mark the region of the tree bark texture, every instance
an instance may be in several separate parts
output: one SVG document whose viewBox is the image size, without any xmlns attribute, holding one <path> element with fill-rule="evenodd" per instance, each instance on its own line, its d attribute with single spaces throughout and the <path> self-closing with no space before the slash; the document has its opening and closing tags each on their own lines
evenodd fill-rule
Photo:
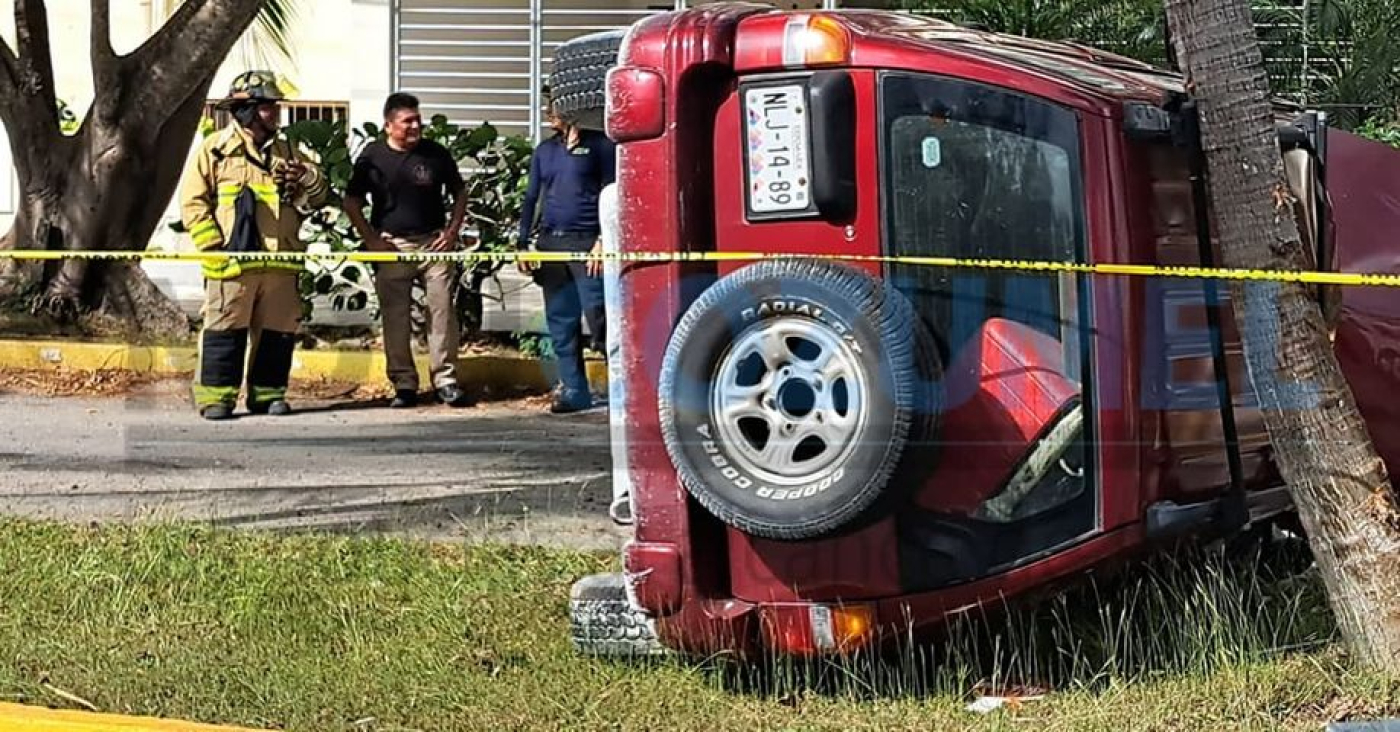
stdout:
<svg viewBox="0 0 1400 732">
<path fill-rule="evenodd" d="M 1277 462 L 1300 514 L 1344 640 L 1359 662 L 1394 673 L 1400 671 L 1400 516 L 1384 465 L 1377 455 L 1331 347 L 1321 310 L 1304 285 L 1291 283 L 1232 282 L 1234 309 L 1240 323 L 1248 372 L 1274 446 Z M 1218 241 L 1225 267 L 1301 270 L 1311 265 L 1292 216 L 1292 203 L 1280 156 L 1266 78 L 1248 0 L 1166 0 L 1169 20 L 1190 93 L 1198 100 Z"/>
<path fill-rule="evenodd" d="M 129 55 L 116 55 L 110 41 L 110 0 L 91 0 L 92 19 L 91 58 L 96 98 L 76 135 L 64 135 L 59 128 L 44 0 L 16 0 L 16 50 L 0 41 L 0 110 L 14 155 L 22 201 L 12 229 L 0 244 L 5 249 L 137 251 L 146 247 L 174 193 L 196 135 L 202 107 L 219 64 L 259 11 L 264 0 L 186 0 L 160 30 Z M 0 299 L 30 299 L 36 312 L 101 328 L 151 336 L 187 336 L 191 328 L 187 317 L 154 285 L 135 262 L 97 262 L 73 259 L 54 265 L 0 260 Z"/>
</svg>

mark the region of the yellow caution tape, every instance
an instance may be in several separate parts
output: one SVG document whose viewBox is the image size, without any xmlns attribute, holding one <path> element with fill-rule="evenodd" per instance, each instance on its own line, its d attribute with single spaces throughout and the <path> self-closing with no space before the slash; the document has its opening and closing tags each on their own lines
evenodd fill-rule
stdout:
<svg viewBox="0 0 1400 732">
<path fill-rule="evenodd" d="M 13 730 L 25 732 L 255 732 L 249 729 L 195 723 L 178 720 L 59 710 L 7 703 L 0 703 L 0 730 Z"/>
<path fill-rule="evenodd" d="M 0 259 L 50 261 L 75 259 L 88 260 L 224 261 L 228 259 L 270 261 L 316 261 L 379 263 L 402 262 L 454 262 L 468 264 L 483 262 L 552 262 L 609 261 L 655 263 L 678 262 L 732 262 L 787 259 L 875 263 L 958 269 L 983 269 L 1127 276 L 1150 276 L 1205 279 L 1288 282 L 1323 285 L 1400 287 L 1400 274 L 1278 270 L 1112 263 L 1091 263 L 923 256 L 793 253 L 731 252 L 640 252 L 606 253 L 518 251 L 418 252 L 413 253 L 364 251 L 337 253 L 281 252 L 232 253 L 228 252 L 96 251 L 0 250 Z"/>
</svg>

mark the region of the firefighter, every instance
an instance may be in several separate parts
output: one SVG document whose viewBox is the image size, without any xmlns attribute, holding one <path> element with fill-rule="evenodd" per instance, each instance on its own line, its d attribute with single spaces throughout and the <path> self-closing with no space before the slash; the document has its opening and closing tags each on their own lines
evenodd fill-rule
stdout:
<svg viewBox="0 0 1400 732">
<path fill-rule="evenodd" d="M 305 213 L 325 203 L 329 185 L 320 170 L 286 141 L 277 139 L 280 102 L 285 96 L 271 72 L 250 70 L 234 79 L 229 95 L 216 106 L 231 113 L 230 125 L 206 137 L 182 181 L 181 208 L 183 223 L 198 250 L 237 252 L 304 252 L 299 232 Z M 290 414 L 286 393 L 301 310 L 298 275 L 303 265 L 297 261 L 230 259 L 208 261 L 202 264 L 206 288 L 198 366 L 193 389 L 194 404 L 205 419 L 232 418 L 247 364 L 246 406 L 251 414 Z"/>
</svg>

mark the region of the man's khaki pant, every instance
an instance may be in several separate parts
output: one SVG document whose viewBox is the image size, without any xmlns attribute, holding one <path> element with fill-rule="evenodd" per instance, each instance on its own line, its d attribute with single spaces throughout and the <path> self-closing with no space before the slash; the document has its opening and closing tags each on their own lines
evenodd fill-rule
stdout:
<svg viewBox="0 0 1400 732">
<path fill-rule="evenodd" d="M 244 375 L 245 358 L 247 362 L 247 399 L 251 408 L 258 408 L 276 400 L 285 399 L 297 331 L 302 316 L 297 272 L 278 269 L 253 268 L 234 278 L 223 280 L 206 280 L 199 362 L 194 388 L 196 406 L 200 408 L 221 403 L 231 407 L 236 403 Z"/>
<path fill-rule="evenodd" d="M 413 286 L 421 277 L 426 293 L 430 371 L 433 387 L 438 389 L 457 383 L 457 361 L 460 345 L 460 337 L 453 296 L 457 275 L 457 264 L 448 262 L 394 262 L 376 264 L 375 285 L 382 317 L 384 345 L 387 363 L 387 375 L 396 390 L 419 390 L 419 379 L 411 348 L 412 328 L 411 316 Z M 402 252 L 418 252 L 427 247 L 436 237 L 437 233 L 411 237 L 400 237 L 385 233 L 384 238 Z"/>
</svg>

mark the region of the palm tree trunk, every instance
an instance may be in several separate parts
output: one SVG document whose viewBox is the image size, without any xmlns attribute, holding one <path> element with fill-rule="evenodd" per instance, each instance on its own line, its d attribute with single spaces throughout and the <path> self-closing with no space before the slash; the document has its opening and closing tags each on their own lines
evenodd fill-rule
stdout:
<svg viewBox="0 0 1400 732">
<path fill-rule="evenodd" d="M 1282 475 L 1288 484 L 1322 574 L 1339 628 L 1350 650 L 1361 663 L 1400 673 L 1400 512 L 1386 474 L 1333 353 L 1319 305 L 1300 283 L 1232 283 L 1250 380 L 1260 401 Z M 1212 204 L 1224 266 L 1284 270 L 1306 269 L 1310 263 L 1297 231 L 1279 151 L 1263 65 L 1248 0 L 1167 0 L 1167 11 L 1178 56 L 1200 108 L 1202 137 L 1208 163 Z"/>
</svg>

